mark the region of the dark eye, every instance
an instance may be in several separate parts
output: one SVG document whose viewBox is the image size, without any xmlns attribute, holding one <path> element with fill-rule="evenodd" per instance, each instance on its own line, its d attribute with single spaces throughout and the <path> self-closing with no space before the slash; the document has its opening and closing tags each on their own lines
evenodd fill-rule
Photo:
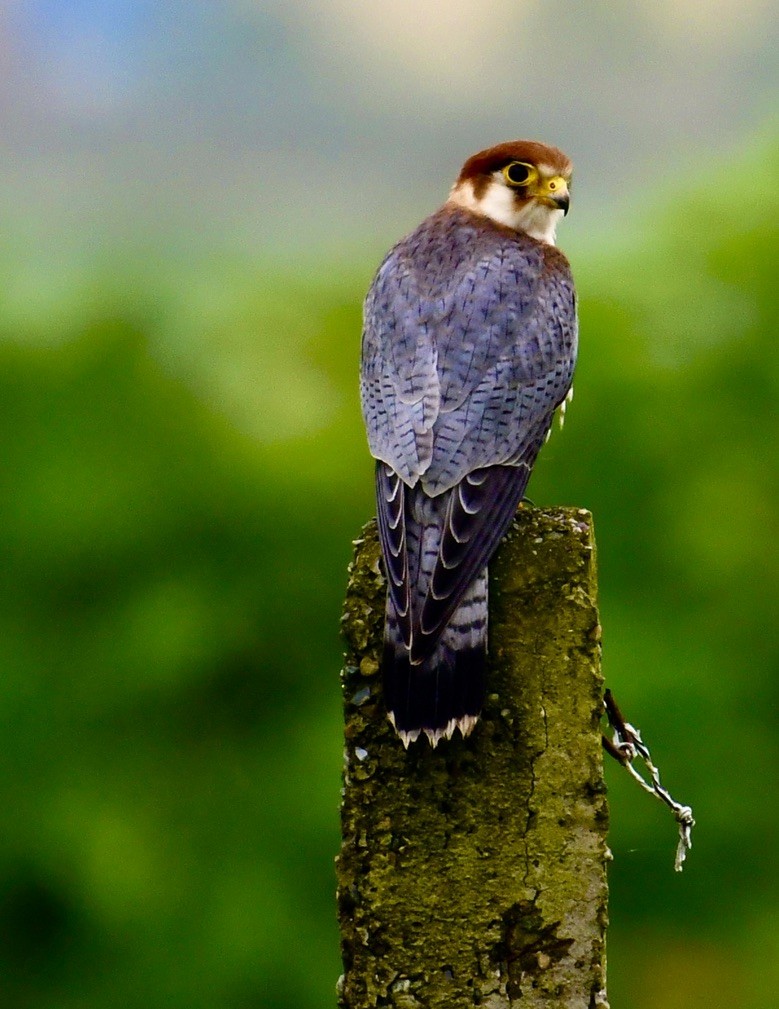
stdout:
<svg viewBox="0 0 779 1009">
<path fill-rule="evenodd" d="M 503 174 L 507 183 L 512 186 L 523 186 L 529 183 L 537 173 L 531 165 L 519 162 L 511 162 L 503 170 Z"/>
</svg>

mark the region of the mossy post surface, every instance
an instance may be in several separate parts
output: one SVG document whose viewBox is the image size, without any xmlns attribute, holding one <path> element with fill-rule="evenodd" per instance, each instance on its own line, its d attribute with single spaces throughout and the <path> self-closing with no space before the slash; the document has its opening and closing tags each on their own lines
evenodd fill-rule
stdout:
<svg viewBox="0 0 779 1009">
<path fill-rule="evenodd" d="M 336 865 L 344 973 L 339 985 L 339 1005 L 345 1009 L 456 1009 L 460 1007 L 592 1009 L 605 1006 L 606 847 L 607 809 L 603 780 L 599 722 L 603 698 L 592 517 L 585 510 L 521 508 L 491 565 L 489 693 L 481 721 L 468 739 L 443 740 L 434 751 L 423 737 L 406 751 L 386 719 L 378 670 L 385 595 L 375 523 L 370 523 L 356 542 L 343 619 L 348 649 L 343 677 L 346 722 L 341 851 Z"/>
</svg>

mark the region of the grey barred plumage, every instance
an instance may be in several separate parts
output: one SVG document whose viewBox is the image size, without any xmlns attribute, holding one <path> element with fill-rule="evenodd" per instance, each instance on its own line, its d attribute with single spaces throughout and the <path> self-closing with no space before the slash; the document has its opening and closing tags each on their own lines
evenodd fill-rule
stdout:
<svg viewBox="0 0 779 1009">
<path fill-rule="evenodd" d="M 458 726 L 465 735 L 474 725 L 483 701 L 487 622 L 487 564 L 521 500 L 534 463 L 557 409 L 570 389 L 578 347 L 574 286 L 566 258 L 548 241 L 550 224 L 543 219 L 540 239 L 521 229 L 521 221 L 559 217 L 567 206 L 571 163 L 557 150 L 532 144 L 533 162 L 520 142 L 477 155 L 477 176 L 461 176 L 447 203 L 392 249 L 380 267 L 365 300 L 361 379 L 361 398 L 371 452 L 377 460 L 377 499 L 379 530 L 389 585 L 384 660 L 385 696 L 390 716 L 406 745 L 424 731 L 434 744 Z M 513 179 L 533 167 L 538 176 L 536 188 L 517 187 Z M 508 189 L 517 226 L 505 223 L 504 189 Z M 508 164 L 524 165 L 505 181 L 500 171 Z M 538 149 L 548 154 L 539 162 Z"/>
</svg>

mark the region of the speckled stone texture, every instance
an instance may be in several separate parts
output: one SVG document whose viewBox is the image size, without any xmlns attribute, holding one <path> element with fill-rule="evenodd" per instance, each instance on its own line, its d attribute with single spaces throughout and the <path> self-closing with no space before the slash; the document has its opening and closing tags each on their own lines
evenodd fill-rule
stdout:
<svg viewBox="0 0 779 1009">
<path fill-rule="evenodd" d="M 482 718 L 469 739 L 443 740 L 434 751 L 423 737 L 406 751 L 385 718 L 378 665 L 384 613 L 385 586 L 375 525 L 370 523 L 356 542 L 342 624 L 348 649 L 342 678 L 346 720 L 341 852 L 337 860 L 338 900 L 344 970 L 337 989 L 341 1009 L 455 1009 L 459 1007 L 593 1009 L 605 1007 L 605 931 L 607 919 L 606 838 L 608 815 L 603 779 L 599 722 L 602 705 L 595 555 L 591 515 L 579 509 L 540 510 L 522 507 L 490 566 L 490 662 L 486 703 Z"/>
</svg>

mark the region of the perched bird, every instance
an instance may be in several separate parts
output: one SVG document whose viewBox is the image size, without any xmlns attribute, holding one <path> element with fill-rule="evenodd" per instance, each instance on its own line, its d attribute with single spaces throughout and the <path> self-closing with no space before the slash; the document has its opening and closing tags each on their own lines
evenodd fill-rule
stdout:
<svg viewBox="0 0 779 1009">
<path fill-rule="evenodd" d="M 361 372 L 361 399 L 371 453 L 375 457 L 378 525 L 388 586 L 383 664 L 384 694 L 389 717 L 406 747 L 423 732 L 434 746 L 458 727 L 464 737 L 475 727 L 484 701 L 487 640 L 487 565 L 521 501 L 538 452 L 550 430 L 555 412 L 569 398 L 577 349 L 577 324 L 574 287 L 568 261 L 554 246 L 556 224 L 568 210 L 572 164 L 560 150 L 534 141 L 507 142 L 478 153 L 465 162 L 445 204 L 390 251 L 378 270 L 365 300 Z"/>
</svg>

